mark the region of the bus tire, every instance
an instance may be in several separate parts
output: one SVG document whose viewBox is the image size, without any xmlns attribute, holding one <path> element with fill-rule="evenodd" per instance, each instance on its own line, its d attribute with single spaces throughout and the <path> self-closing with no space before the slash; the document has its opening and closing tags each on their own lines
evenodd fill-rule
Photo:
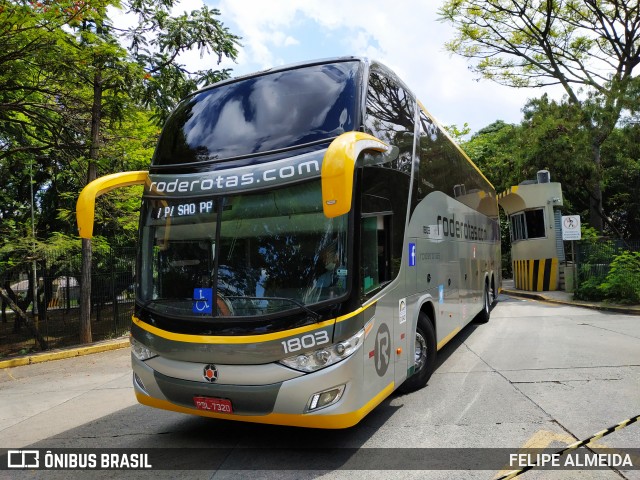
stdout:
<svg viewBox="0 0 640 480">
<path fill-rule="evenodd" d="M 415 352 L 414 373 L 402 383 L 398 389 L 400 393 L 409 393 L 423 388 L 427 383 L 435 368 L 436 360 L 436 338 L 434 328 L 432 323 L 424 312 L 420 312 L 415 335 Z"/>
<path fill-rule="evenodd" d="M 485 286 L 483 296 L 483 307 L 476 317 L 475 321 L 478 323 L 483 324 L 488 322 L 490 318 L 491 308 L 493 302 L 492 302 L 490 294 L 489 287 L 488 283 L 485 283 Z"/>
<path fill-rule="evenodd" d="M 497 304 L 498 300 L 498 295 L 495 288 L 495 279 L 492 275 L 490 286 L 490 293 L 491 307 L 495 306 Z"/>
</svg>

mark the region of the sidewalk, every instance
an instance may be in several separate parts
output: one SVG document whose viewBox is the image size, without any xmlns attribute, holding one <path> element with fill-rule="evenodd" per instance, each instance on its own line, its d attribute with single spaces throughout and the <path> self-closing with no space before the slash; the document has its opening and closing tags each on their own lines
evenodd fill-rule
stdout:
<svg viewBox="0 0 640 480">
<path fill-rule="evenodd" d="M 519 297 L 526 298 L 564 305 L 569 305 L 582 307 L 605 311 L 620 313 L 631 315 L 640 315 L 640 305 L 627 305 L 604 302 L 599 302 L 576 300 L 573 299 L 573 293 L 568 293 L 564 291 L 554 291 L 536 292 L 520 290 L 515 288 L 513 280 L 503 280 L 502 294 Z"/>
</svg>

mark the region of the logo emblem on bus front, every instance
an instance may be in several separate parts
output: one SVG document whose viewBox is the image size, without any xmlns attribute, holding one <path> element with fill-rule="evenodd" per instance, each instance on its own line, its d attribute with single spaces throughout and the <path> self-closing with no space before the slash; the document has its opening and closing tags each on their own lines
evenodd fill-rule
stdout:
<svg viewBox="0 0 640 480">
<path fill-rule="evenodd" d="M 218 372 L 216 367 L 212 364 L 207 364 L 204 368 L 203 375 L 204 379 L 210 383 L 215 383 L 218 378 Z"/>
</svg>

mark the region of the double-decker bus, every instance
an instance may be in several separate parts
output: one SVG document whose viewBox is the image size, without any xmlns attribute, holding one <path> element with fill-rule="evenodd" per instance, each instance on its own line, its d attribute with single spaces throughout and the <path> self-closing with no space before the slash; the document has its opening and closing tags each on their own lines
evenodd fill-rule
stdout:
<svg viewBox="0 0 640 480">
<path fill-rule="evenodd" d="M 501 281 L 498 211 L 495 189 L 394 73 L 378 62 L 352 57 L 301 63 L 224 81 L 194 93 L 182 101 L 164 125 L 148 172 L 125 172 L 103 177 L 86 186 L 78 201 L 78 220 L 81 237 L 92 237 L 95 196 L 119 186 L 145 183 L 140 219 L 136 301 L 131 330 L 133 383 L 139 403 L 167 410 L 233 420 L 321 428 L 344 428 L 354 425 L 395 390 L 410 392 L 425 386 L 435 368 L 437 351 L 473 319 L 486 323 Z"/>
</svg>

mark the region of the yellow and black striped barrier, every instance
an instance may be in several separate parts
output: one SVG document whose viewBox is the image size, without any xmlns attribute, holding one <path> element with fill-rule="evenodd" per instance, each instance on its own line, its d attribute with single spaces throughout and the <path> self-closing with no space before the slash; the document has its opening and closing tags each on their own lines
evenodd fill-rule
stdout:
<svg viewBox="0 0 640 480">
<path fill-rule="evenodd" d="M 547 259 L 539 259 L 513 260 L 513 271 L 515 286 L 518 290 L 533 291 L 546 291 L 557 290 L 558 286 L 558 258 L 551 258 Z"/>
<path fill-rule="evenodd" d="M 640 415 L 637 415 L 599 432 L 586 439 L 573 443 L 553 455 L 560 456 L 567 452 L 587 445 L 592 442 L 612 433 L 628 426 L 636 422 L 640 419 Z M 496 479 L 497 480 L 506 480 L 514 478 L 529 470 L 534 468 L 538 465 L 529 465 L 518 470 L 512 471 Z"/>
</svg>

